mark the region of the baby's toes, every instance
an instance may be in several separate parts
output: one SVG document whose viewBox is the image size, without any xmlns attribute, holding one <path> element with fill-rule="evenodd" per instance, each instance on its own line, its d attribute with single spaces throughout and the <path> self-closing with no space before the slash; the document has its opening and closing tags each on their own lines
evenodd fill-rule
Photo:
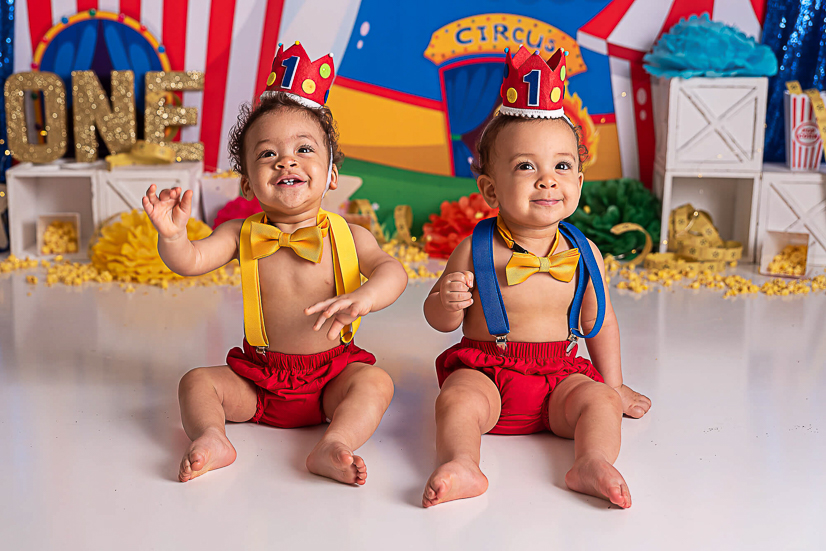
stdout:
<svg viewBox="0 0 826 551">
<path fill-rule="evenodd" d="M 184 458 L 181 463 L 179 469 L 179 480 L 184 482 L 190 479 L 192 475 L 192 470 L 188 458 Z"/>
<path fill-rule="evenodd" d="M 356 470 L 356 483 L 360 485 L 366 483 L 367 473 L 366 465 L 363 459 L 359 456 L 354 456 L 353 465 Z"/>
<path fill-rule="evenodd" d="M 634 417 L 638 418 L 642 417 L 646 412 L 647 414 L 648 408 L 643 404 L 640 404 L 636 405 L 632 408 Z"/>
<path fill-rule="evenodd" d="M 366 472 L 366 464 L 362 457 L 356 455 L 356 456 L 353 457 L 353 464 L 359 472 L 364 471 Z"/>
</svg>

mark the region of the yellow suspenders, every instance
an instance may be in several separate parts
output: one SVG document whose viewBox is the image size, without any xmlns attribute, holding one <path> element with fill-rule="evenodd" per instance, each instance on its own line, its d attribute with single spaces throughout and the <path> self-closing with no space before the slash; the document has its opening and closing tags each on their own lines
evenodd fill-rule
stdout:
<svg viewBox="0 0 826 551">
<path fill-rule="evenodd" d="M 260 291 L 260 283 L 258 271 L 258 260 L 254 259 L 251 251 L 250 238 L 252 222 L 261 222 L 265 216 L 263 212 L 252 215 L 244 221 L 240 234 L 239 255 L 241 270 L 245 336 L 250 345 L 254 347 L 268 347 L 269 343 L 264 326 L 264 321 Z M 319 217 L 326 215 L 330 223 L 330 231 L 335 279 L 336 294 L 340 295 L 354 292 L 361 284 L 361 280 L 354 240 L 346 221 L 339 215 L 320 210 Z M 344 343 L 350 343 L 361 322 L 359 317 L 352 324 L 341 331 L 341 338 Z"/>
</svg>

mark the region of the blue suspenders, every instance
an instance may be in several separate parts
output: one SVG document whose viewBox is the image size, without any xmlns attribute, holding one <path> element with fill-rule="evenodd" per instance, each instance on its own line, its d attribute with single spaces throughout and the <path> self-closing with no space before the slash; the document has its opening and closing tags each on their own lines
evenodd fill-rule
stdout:
<svg viewBox="0 0 826 551">
<path fill-rule="evenodd" d="M 580 262 L 576 293 L 572 303 L 569 315 L 569 326 L 570 330 L 568 352 L 572 350 L 577 338 L 593 338 L 599 331 L 603 323 L 605 310 L 605 290 L 601 274 L 589 242 L 582 232 L 572 225 L 560 221 L 560 231 L 580 252 Z M 472 237 L 472 255 L 474 274 L 489 333 L 495 337 L 497 345 L 503 352 L 506 347 L 509 324 L 494 267 L 493 254 L 493 241 L 496 228 L 496 218 L 489 218 L 479 222 L 475 228 Z M 597 319 L 591 331 L 586 335 L 582 335 L 578 329 L 580 310 L 589 278 L 593 285 L 598 303 Z"/>
</svg>

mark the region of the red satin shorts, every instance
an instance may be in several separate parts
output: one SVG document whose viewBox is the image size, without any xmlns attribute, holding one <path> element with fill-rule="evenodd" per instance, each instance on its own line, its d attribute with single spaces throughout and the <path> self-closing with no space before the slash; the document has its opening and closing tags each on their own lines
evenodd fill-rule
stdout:
<svg viewBox="0 0 826 551">
<path fill-rule="evenodd" d="M 356 362 L 374 365 L 376 360 L 374 355 L 359 348 L 355 344 L 341 345 L 322 353 L 303 355 L 278 353 L 270 351 L 260 354 L 244 339 L 243 348 L 235 347 L 228 353 L 227 364 L 238 375 L 253 382 L 257 387 L 257 408 L 251 421 L 283 428 L 290 428 L 320 424 L 326 421 L 322 400 L 324 389 L 329 382 L 336 377 L 350 364 Z"/>
<path fill-rule="evenodd" d="M 462 368 L 476 369 L 489 377 L 495 384 L 501 396 L 501 412 L 499 420 L 490 433 L 495 434 L 528 434 L 550 429 L 548 407 L 550 396 L 556 386 L 569 375 L 581 373 L 598 382 L 604 382 L 602 377 L 589 360 L 576 356 L 576 346 L 569 355 L 565 352 L 568 342 L 532 343 L 508 342 L 506 352 L 500 355 L 499 350 L 494 342 L 474 340 L 463 338 L 461 342 L 443 352 L 436 360 L 436 367 L 440 388 L 451 373 Z"/>
</svg>

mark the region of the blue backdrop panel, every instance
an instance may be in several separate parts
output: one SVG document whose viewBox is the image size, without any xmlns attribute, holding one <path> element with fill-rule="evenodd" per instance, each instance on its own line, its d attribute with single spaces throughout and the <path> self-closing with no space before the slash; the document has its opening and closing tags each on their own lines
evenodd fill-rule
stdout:
<svg viewBox="0 0 826 551">
<path fill-rule="evenodd" d="M 768 0 L 766 20 L 764 24 L 762 42 L 770 46 L 777 56 L 779 64 L 779 73 L 769 80 L 767 113 L 780 113 L 781 116 L 767 116 L 764 155 L 764 160 L 768 162 L 785 162 L 784 110 L 783 95 L 786 89 L 785 82 L 792 80 L 799 81 L 803 89 L 814 88 L 821 90 L 826 89 L 826 5 L 823 0 Z"/>
<path fill-rule="evenodd" d="M 502 81 L 503 63 L 480 63 L 463 65 L 453 68 L 447 68 L 443 73 L 456 176 L 463 177 L 473 177 L 470 167 L 473 155 L 471 148 L 476 144 L 463 142 L 463 136 L 475 130 L 487 120 L 497 104 L 498 90 Z"/>
<path fill-rule="evenodd" d="M 7 78 L 12 74 L 13 66 L 14 16 L 15 9 L 14 0 L 0 0 L 0 85 L 4 86 Z M 0 241 L 0 251 L 8 251 L 8 220 L 7 213 L 4 208 L 0 215 L 0 223 L 2 227 L 0 231 L 4 233 L 4 237 Z M 5 183 L 5 172 L 11 165 L 11 157 L 3 153 L 6 149 L 5 145 L 0 146 L 0 182 Z M 6 143 L 6 123 L 5 102 L 0 102 L 0 137 L 4 145 Z"/>
</svg>

